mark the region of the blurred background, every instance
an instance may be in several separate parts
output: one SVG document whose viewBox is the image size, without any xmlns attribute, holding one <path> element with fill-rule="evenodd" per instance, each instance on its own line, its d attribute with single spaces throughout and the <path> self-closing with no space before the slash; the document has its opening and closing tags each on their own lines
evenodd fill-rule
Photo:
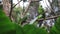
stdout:
<svg viewBox="0 0 60 34">
<path fill-rule="evenodd" d="M 1 24 L 0 24 L 1 25 L 0 28 L 1 28 L 1 32 L 3 34 L 5 33 L 5 31 L 9 31 L 10 32 L 9 30 L 11 30 L 12 33 L 14 32 L 14 34 L 15 34 L 16 31 L 16 34 L 20 34 L 21 33 L 21 34 L 29 34 L 29 33 L 32 34 L 32 33 L 35 33 L 35 34 L 41 34 L 42 33 L 42 34 L 45 34 L 46 33 L 46 34 L 59 34 L 60 30 L 59 28 L 60 25 L 59 24 L 60 24 L 60 0 L 0 0 L 0 22 Z M 12 32 L 12 30 L 14 31 Z M 35 29 L 36 31 L 34 31 Z M 27 33 L 27 31 L 29 32 Z M 31 31 L 30 31 L 31 28 Z M 6 27 L 6 29 L 5 28 Z M 21 29 L 23 29 L 21 30 Z M 7 22 L 8 22 L 8 23 Z M 3 28 L 4 28 L 4 29 Z M 26 29 L 26 30 L 25 29 Z M 20 30 L 21 30 L 21 31 Z M 23 31 L 22 30 L 23 30 Z M 3 32 L 4 32 L 4 33 Z M 35 32 L 36 32 L 36 33 Z M 40 32 L 40 33 L 39 33 Z M 44 33 L 43 32 L 44 32 Z M 7 33 L 8 34 L 8 33 Z"/>
</svg>

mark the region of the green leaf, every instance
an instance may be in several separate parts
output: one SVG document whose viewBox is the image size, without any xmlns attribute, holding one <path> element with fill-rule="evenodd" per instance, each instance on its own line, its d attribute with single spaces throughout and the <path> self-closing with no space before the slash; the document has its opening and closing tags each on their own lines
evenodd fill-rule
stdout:
<svg viewBox="0 0 60 34">
<path fill-rule="evenodd" d="M 33 25 L 29 25 L 31 24 L 27 25 L 29 24 L 26 25 L 23 27 L 25 34 L 47 34 L 47 31 L 44 29 L 36 27 Z"/>
<path fill-rule="evenodd" d="M 24 32 L 23 28 L 19 25 L 17 23 L 16 30 L 16 34 L 24 34 Z"/>
<path fill-rule="evenodd" d="M 60 30 L 59 32 L 55 26 L 53 26 L 50 30 L 50 34 L 60 34 Z"/>
<path fill-rule="evenodd" d="M 3 11 L 2 7 L 0 6 L 1 7 L 0 10 L 0 34 L 5 34 L 7 31 L 7 34 L 10 30 L 11 31 L 15 30 L 15 24 L 11 22 L 9 18 L 7 17 Z"/>
<path fill-rule="evenodd" d="M 40 6 L 39 5 L 38 12 L 39 14 L 43 14 L 44 11 L 42 7 Z"/>
<path fill-rule="evenodd" d="M 60 30 L 60 17 L 58 17 L 56 21 L 55 25 L 58 30 Z"/>
</svg>

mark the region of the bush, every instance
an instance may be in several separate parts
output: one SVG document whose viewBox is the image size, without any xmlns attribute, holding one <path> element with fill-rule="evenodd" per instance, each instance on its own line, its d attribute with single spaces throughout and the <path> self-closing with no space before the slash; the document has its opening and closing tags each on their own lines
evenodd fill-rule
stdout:
<svg viewBox="0 0 60 34">
<path fill-rule="evenodd" d="M 46 30 L 41 28 L 35 27 L 34 25 L 30 25 L 28 24 L 23 27 L 25 34 L 47 34 Z"/>
<path fill-rule="evenodd" d="M 60 34 L 60 18 L 59 16 L 56 20 L 55 25 L 51 28 L 50 33 L 51 34 Z"/>
<path fill-rule="evenodd" d="M 60 17 L 58 18 L 57 19 L 55 25 L 55 26 L 59 31 L 60 29 Z"/>
</svg>

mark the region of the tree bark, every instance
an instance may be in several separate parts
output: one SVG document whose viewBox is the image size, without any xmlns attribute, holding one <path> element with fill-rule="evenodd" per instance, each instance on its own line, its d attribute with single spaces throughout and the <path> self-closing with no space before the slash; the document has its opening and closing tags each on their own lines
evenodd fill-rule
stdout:
<svg viewBox="0 0 60 34">
<path fill-rule="evenodd" d="M 13 0 L 9 1 L 11 2 L 11 7 L 9 15 L 10 19 L 11 19 L 13 8 Z"/>
<path fill-rule="evenodd" d="M 11 8 L 11 4 L 9 2 L 11 1 L 7 0 L 2 0 L 3 4 L 3 8 L 6 15 L 9 16 L 10 8 Z"/>
</svg>

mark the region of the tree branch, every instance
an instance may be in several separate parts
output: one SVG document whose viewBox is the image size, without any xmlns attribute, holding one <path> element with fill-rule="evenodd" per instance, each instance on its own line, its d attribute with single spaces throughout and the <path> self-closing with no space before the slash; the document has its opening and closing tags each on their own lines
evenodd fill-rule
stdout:
<svg viewBox="0 0 60 34">
<path fill-rule="evenodd" d="M 10 20 L 11 18 L 13 7 L 12 9 L 13 5 L 13 1 L 11 0 L 11 7 L 9 16 Z M 13 20 L 11 20 L 11 21 L 12 21 Z"/>
<path fill-rule="evenodd" d="M 21 2 L 20 0 L 18 3 L 13 6 L 13 8 Z"/>
<path fill-rule="evenodd" d="M 44 18 L 39 19 L 36 21 L 42 20 L 46 20 L 58 18 L 60 15 L 55 16 L 49 17 L 48 17 L 44 19 Z"/>
</svg>

